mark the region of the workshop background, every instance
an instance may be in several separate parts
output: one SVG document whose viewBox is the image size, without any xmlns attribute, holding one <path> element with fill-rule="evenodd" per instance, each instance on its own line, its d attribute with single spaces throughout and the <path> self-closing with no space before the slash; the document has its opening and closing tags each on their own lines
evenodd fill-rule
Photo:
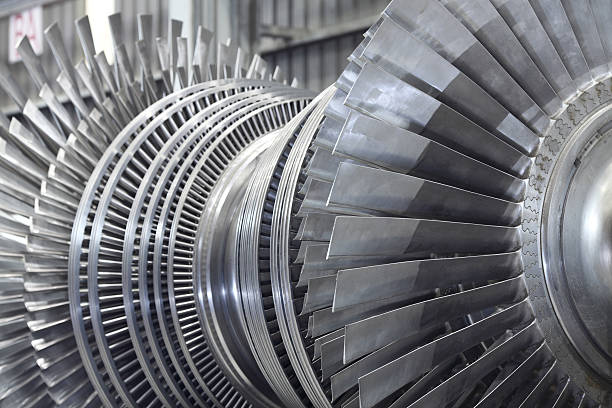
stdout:
<svg viewBox="0 0 612 408">
<path fill-rule="evenodd" d="M 107 58 L 112 59 L 112 42 L 107 22 L 107 16 L 116 12 L 122 13 L 125 40 L 131 57 L 134 52 L 134 42 L 138 39 L 137 24 L 137 14 L 148 13 L 153 15 L 154 31 L 158 36 L 166 37 L 169 18 L 183 21 L 183 36 L 188 38 L 191 47 L 199 24 L 217 34 L 217 40 L 225 41 L 229 38 L 250 53 L 259 53 L 272 65 L 278 65 L 287 78 L 297 78 L 300 83 L 311 90 L 320 91 L 335 81 L 346 64 L 346 59 L 359 42 L 363 32 L 376 20 L 388 0 L 103 0 L 0 0 L 0 32 L 4 33 L 0 42 L 0 60 L 9 66 L 10 71 L 29 97 L 37 98 L 34 86 L 28 82 L 29 77 L 21 62 L 10 63 L 9 59 L 10 41 L 10 16 L 41 6 L 42 14 L 41 30 L 57 20 L 75 63 L 83 57 L 73 21 L 88 13 L 97 50 L 106 50 Z M 51 51 L 45 41 L 41 38 L 43 66 L 53 75 L 57 75 L 57 68 Z M 17 108 L 4 92 L 0 89 L 0 109 L 9 114 Z"/>
</svg>

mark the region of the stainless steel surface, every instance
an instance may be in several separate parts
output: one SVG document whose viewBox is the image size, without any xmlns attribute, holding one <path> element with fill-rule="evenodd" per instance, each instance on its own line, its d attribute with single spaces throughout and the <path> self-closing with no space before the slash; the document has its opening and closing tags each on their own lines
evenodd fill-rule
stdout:
<svg viewBox="0 0 612 408">
<path fill-rule="evenodd" d="M 606 316 L 612 308 L 612 299 L 609 295 L 612 290 L 612 280 L 610 276 L 610 233 L 608 229 L 611 224 L 609 220 L 611 215 L 610 200 L 610 166 L 609 161 L 610 145 L 608 140 L 603 140 L 594 145 L 592 153 L 582 157 L 568 194 L 563 219 L 563 253 L 566 270 L 572 274 L 568 277 L 573 298 L 583 321 L 600 347 L 611 357 L 612 349 L 609 341 L 610 323 Z M 576 239 L 581 243 L 576 246 Z"/>
<path fill-rule="evenodd" d="M 550 297 L 556 314 L 565 333 L 575 350 L 597 373 L 605 378 L 611 378 L 610 349 L 607 312 L 611 306 L 609 296 L 610 282 L 607 263 L 609 243 L 606 231 L 609 208 L 607 175 L 610 167 L 608 158 L 611 114 L 609 107 L 603 107 L 590 116 L 567 141 L 549 182 L 550 187 L 545 200 L 549 203 L 543 212 L 545 273 L 548 285 L 557 289 L 550 291 Z"/>
<path fill-rule="evenodd" d="M 0 406 L 295 407 L 606 407 L 612 404 L 610 205 L 612 81 L 610 77 L 610 29 L 605 25 L 612 8 L 606 1 L 516 0 L 393 0 L 365 33 L 336 83 L 317 96 L 295 87 L 294 70 L 276 66 L 235 41 L 219 40 L 201 26 L 191 43 L 189 22 L 169 20 L 160 38 L 153 15 L 138 17 L 138 42 L 123 30 L 121 14 L 109 16 L 114 59 L 96 50 L 88 17 L 79 17 L 75 27 L 85 58 L 76 65 L 55 24 L 46 33 L 57 67 L 49 69 L 24 40 L 20 47 L 33 86 L 46 105 L 43 109 L 5 68 L 0 71 L 0 83 L 21 112 L 10 119 L 0 114 L 0 295 L 4 306 L 0 323 Z M 310 47 L 317 34 L 271 24 L 266 35 L 285 38 L 268 46 Z M 312 61 L 327 76 L 338 61 Z"/>
</svg>

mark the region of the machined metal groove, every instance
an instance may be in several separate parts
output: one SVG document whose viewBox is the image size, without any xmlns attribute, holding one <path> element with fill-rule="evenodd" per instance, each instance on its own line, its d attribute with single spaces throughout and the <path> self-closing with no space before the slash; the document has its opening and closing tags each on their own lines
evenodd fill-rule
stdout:
<svg viewBox="0 0 612 408">
<path fill-rule="evenodd" d="M 83 353 L 88 353 L 88 351 L 80 351 Z M 81 347 L 82 347 L 82 346 L 81 345 Z M 91 369 L 90 368 L 90 370 L 91 370 Z M 94 370 L 94 372 L 95 372 L 95 371 Z M 95 374 L 94 373 L 94 375 L 95 375 Z"/>
<path fill-rule="evenodd" d="M 198 143 L 203 146 L 204 146 L 206 142 L 207 144 L 206 140 L 202 140 L 202 141 Z M 188 160 L 186 160 L 185 163 L 192 163 L 192 161 Z M 154 192 L 154 196 L 157 196 L 156 192 L 155 194 Z M 150 207 L 154 209 L 156 207 Z M 176 173 L 175 176 L 176 178 Z M 220 124 L 219 126 L 221 126 Z M 167 179 L 167 176 L 166 177 Z M 157 274 L 156 275 L 157 277 Z"/>
<path fill-rule="evenodd" d="M 153 208 L 154 208 L 154 207 L 153 206 Z M 142 242 L 142 241 L 141 240 L 141 242 Z"/>
<path fill-rule="evenodd" d="M 289 348 L 289 356 L 296 372 L 311 401 L 315 406 L 322 407 L 329 406 L 329 401 L 321 389 L 317 387 L 316 378 L 310 364 L 310 359 L 301 346 L 301 336 L 296 319 L 296 314 L 292 299 L 286 296 L 290 293 L 292 284 L 291 274 L 286 270 L 291 260 L 284 257 L 290 240 L 288 223 L 291 215 L 295 210 L 293 203 L 293 198 L 297 190 L 298 176 L 297 171 L 282 173 L 286 176 L 281 178 L 277 192 L 277 203 L 274 207 L 270 238 L 270 272 L 275 304 L 278 312 L 283 311 L 279 324 L 285 344 L 294 344 L 295 349 Z M 285 164 L 285 170 L 293 168 L 302 168 L 307 150 L 311 143 L 314 133 L 319 126 L 323 116 L 324 105 L 333 95 L 333 89 L 328 89 L 322 96 L 322 101 L 315 108 L 298 136 Z"/>
<path fill-rule="evenodd" d="M 247 353 L 241 352 L 236 348 L 236 344 L 241 344 L 246 335 L 244 331 L 244 322 L 232 293 L 237 293 L 236 276 L 232 267 L 221 254 L 232 249 L 225 245 L 231 243 L 226 234 L 233 230 L 226 227 L 230 216 L 226 213 L 236 210 L 234 205 L 240 198 L 244 181 L 249 179 L 249 169 L 253 169 L 253 164 L 259 160 L 261 153 L 267 149 L 277 133 L 273 132 L 260 137 L 240 150 L 229 165 L 206 199 L 206 206 L 202 208 L 195 201 L 189 200 L 195 205 L 187 205 L 182 209 L 191 213 L 202 213 L 195 237 L 193 258 L 193 276 L 192 281 L 197 313 L 203 313 L 204 319 L 211 327 L 205 333 L 215 355 L 228 361 L 226 370 L 235 382 L 246 376 L 245 381 L 250 387 L 256 387 L 267 395 L 272 395 L 270 390 L 265 389 L 267 384 L 259 382 L 258 374 L 253 377 L 253 372 L 258 372 L 257 368 L 248 363 L 254 359 Z M 222 299 L 210 298 L 210 294 L 221 291 L 227 294 Z M 185 238 L 191 234 L 176 234 L 183 243 L 180 248 L 185 248 Z M 267 404 L 276 406 L 276 402 L 270 398 Z M 222 273 L 226 266 L 230 268 L 229 273 Z"/>
<path fill-rule="evenodd" d="M 143 256 L 146 260 L 146 255 L 147 247 L 144 243 L 150 242 L 149 241 L 149 239 L 141 238 L 141 242 L 140 251 L 139 259 L 143 259 Z M 173 350 L 172 346 L 169 339 L 167 339 L 168 334 L 167 333 L 167 329 L 163 329 L 163 333 L 165 333 L 165 336 L 164 341 L 166 345 L 166 350 Z M 146 269 L 145 270 L 146 264 L 140 263 L 141 267 L 140 268 L 141 273 L 139 274 L 141 280 L 144 275 L 143 274 Z M 158 316 L 164 316 L 164 311 L 165 311 L 162 307 L 161 309 L 161 313 L 158 312 Z M 142 281 L 140 282 L 139 283 L 139 287 L 146 288 L 146 287 Z M 155 209 L 156 208 L 154 205 L 153 207 L 149 207 L 148 213 L 150 213 L 151 209 Z M 144 226 L 143 226 L 142 230 L 144 231 L 148 231 L 149 229 Z M 174 357 L 174 362 L 175 366 L 177 364 L 176 357 Z M 158 195 L 154 191 L 153 196 L 154 197 L 158 197 Z M 146 217 L 145 218 L 145 222 L 150 219 L 150 216 Z M 124 253 L 128 254 L 132 252 L 130 251 L 124 251 Z M 124 242 L 124 247 L 129 241 L 125 240 L 127 241 Z M 169 173 L 166 170 L 165 174 Z M 161 326 L 166 328 L 166 325 Z M 160 189 L 158 188 L 157 187 L 156 191 Z M 156 291 L 158 290 L 156 285 Z M 165 191 L 162 192 L 166 193 Z M 160 298 L 161 300 L 161 297 L 157 297 Z M 185 381 L 185 379 L 182 380 Z M 168 177 L 167 175 L 166 178 Z M 148 184 L 143 184 L 146 185 Z"/>
<path fill-rule="evenodd" d="M 161 107 L 167 104 L 168 103 L 163 100 L 154 105 L 150 108 L 151 110 L 156 109 L 155 106 L 159 106 Z M 132 126 L 135 130 L 136 129 L 140 128 L 140 123 L 136 122 L 132 122 Z M 142 117 L 145 122 L 149 121 L 148 117 L 144 115 Z M 201 88 L 205 89 L 211 87 L 209 86 L 201 86 Z M 87 350 L 83 351 L 83 350 L 80 352 L 84 353 L 88 353 L 88 351 Z M 92 366 L 90 369 L 94 372 L 95 372 L 95 370 Z M 169 101 L 175 100 L 172 98 L 168 98 Z M 84 330 L 84 326 L 82 326 L 81 330 Z M 190 92 L 185 92 L 183 93 L 187 94 Z M 78 335 L 77 337 L 77 341 L 79 339 Z M 82 324 L 80 322 L 76 324 Z M 115 142 L 116 144 L 119 142 Z M 71 276 L 73 275 L 68 275 Z"/>
<path fill-rule="evenodd" d="M 287 405 L 304 406 L 302 390 L 291 383 L 291 377 L 296 378 L 290 365 L 286 368 L 281 367 L 277 354 L 286 355 L 282 342 L 274 341 L 269 330 L 270 326 L 265 323 L 272 319 L 269 312 L 271 306 L 270 301 L 269 278 L 263 278 L 264 285 L 260 287 L 261 272 L 258 277 L 253 271 L 258 263 L 259 233 L 259 226 L 260 220 L 254 215 L 263 212 L 264 202 L 259 199 L 266 190 L 265 180 L 270 178 L 272 174 L 265 175 L 273 171 L 274 159 L 273 155 L 279 155 L 278 147 L 272 147 L 263 156 L 261 161 L 267 165 L 258 166 L 255 170 L 252 183 L 247 187 L 240 211 L 241 216 L 237 234 L 239 238 L 238 254 L 241 285 L 244 289 L 240 292 L 244 306 L 245 320 L 248 326 L 249 340 L 248 344 L 262 372 L 280 399 Z M 304 120 L 305 111 L 299 115 L 288 125 L 292 132 L 296 132 L 293 123 Z M 291 134 L 287 128 L 281 131 L 285 142 Z M 291 370 L 289 374 L 285 374 L 287 369 Z M 265 177 L 259 177 L 260 172 Z M 281 146 L 277 141 L 276 146 Z"/>
<path fill-rule="evenodd" d="M 91 257 L 91 254 L 93 250 L 94 257 L 96 253 L 95 249 L 98 248 L 92 244 L 93 240 L 91 240 L 90 243 L 90 252 L 89 256 Z M 102 196 L 102 200 L 101 203 L 105 201 L 110 203 L 110 194 L 106 193 Z M 97 301 L 95 297 L 95 292 L 93 292 L 94 297 L 92 299 L 91 297 L 92 293 L 90 288 L 90 302 L 94 302 L 97 303 Z M 182 102 L 182 104 L 188 108 L 189 108 L 189 102 L 190 98 L 187 98 L 187 102 Z M 91 268 L 92 262 L 91 258 L 87 265 L 90 265 L 89 272 L 87 273 L 91 274 L 92 273 L 92 269 Z M 94 219 L 100 219 L 100 213 L 98 212 L 96 214 L 96 218 Z M 104 341 L 100 336 L 96 336 L 98 337 L 98 341 L 100 341 L 104 342 Z M 89 280 L 94 279 L 95 279 L 95 275 L 91 275 Z M 116 173 L 119 167 L 115 167 L 114 173 L 115 172 Z M 150 149 L 154 149 L 156 148 L 152 145 L 151 144 Z M 216 92 L 220 92 L 224 89 L 222 87 L 221 90 L 216 90 Z M 105 191 L 111 191 L 113 190 L 108 190 L 108 186 L 107 188 L 106 186 Z M 150 124 L 149 124 L 147 128 L 152 129 Z M 156 391 L 160 394 L 162 394 L 161 390 Z M 136 352 L 138 353 L 140 349 L 136 348 Z M 135 146 L 134 151 L 139 147 Z M 152 150 L 151 155 L 155 155 Z M 144 359 L 144 355 L 139 358 Z M 120 162 L 116 165 L 119 166 L 121 162 Z M 110 179 L 114 179 L 113 178 L 112 174 Z M 96 258 L 95 257 L 93 262 L 97 262 L 95 260 Z M 226 91 L 224 92 L 227 92 L 228 88 L 226 87 Z M 159 145 L 159 141 L 155 144 Z M 94 221 L 94 229 L 95 227 L 95 222 L 97 221 Z M 129 156 L 123 156 L 126 157 L 131 157 L 131 155 Z M 128 319 L 130 317 L 129 313 L 128 315 Z M 191 98 L 191 100 L 195 99 L 196 98 Z M 145 376 L 147 372 L 148 371 L 145 371 Z M 178 126 L 174 126 L 175 129 Z M 95 320 L 95 314 L 93 317 Z M 152 377 L 151 373 L 149 376 Z M 215 105 L 210 105 L 213 106 Z M 163 131 L 163 126 L 162 129 Z M 154 134 L 156 133 L 151 133 Z M 99 228 L 101 227 L 96 227 Z M 110 360 L 109 363 L 110 365 Z"/>
<path fill-rule="evenodd" d="M 192 189 L 183 190 L 183 193 L 177 197 L 176 203 L 166 201 L 162 210 L 162 214 L 167 213 L 170 208 L 169 205 L 173 207 L 176 206 L 173 217 L 170 225 L 170 220 L 166 220 L 166 228 L 158 228 L 156 234 L 156 253 L 158 253 L 158 246 L 157 242 L 161 243 L 160 233 L 163 233 L 167 235 L 169 240 L 169 244 L 167 247 L 167 256 L 170 262 L 167 262 L 168 276 L 174 276 L 179 274 L 176 272 L 177 268 L 181 270 L 184 277 L 186 272 L 191 270 L 190 257 L 185 257 L 183 256 L 179 258 L 174 255 L 175 251 L 175 242 L 182 237 L 181 236 L 185 237 L 189 236 L 193 233 L 193 229 L 197 228 L 197 218 L 190 218 L 195 221 L 190 221 L 182 227 L 182 231 L 189 233 L 189 235 L 183 234 L 185 233 L 178 234 L 179 222 L 187 222 L 186 218 L 176 218 L 176 215 L 182 213 L 185 205 L 189 198 L 185 193 L 194 193 L 199 191 L 199 195 L 205 192 L 201 188 L 195 189 L 196 184 L 192 184 L 200 177 L 199 171 L 193 171 L 190 176 L 190 181 L 186 181 L 187 185 L 193 185 Z M 206 162 L 205 158 L 198 154 L 198 148 L 189 154 L 194 158 L 199 156 L 200 160 L 197 161 L 203 164 Z M 170 292 L 174 292 L 176 288 L 175 285 L 175 278 L 168 279 L 168 288 Z M 174 179 L 171 191 L 175 191 L 184 176 L 181 176 Z M 176 312 L 176 305 L 173 304 L 171 299 L 171 307 L 173 319 L 178 319 L 178 316 Z M 232 125 L 232 128 L 239 130 L 239 126 L 250 123 L 248 121 L 243 124 L 239 123 Z M 252 137 L 248 134 L 255 135 L 259 133 L 255 132 L 249 132 L 244 135 L 247 139 Z M 192 203 L 197 204 L 200 200 L 205 200 L 207 196 L 201 197 L 197 200 Z M 186 283 L 191 285 L 191 274 L 189 273 Z M 259 126 L 259 132 L 267 132 L 263 127 Z M 182 172 L 189 169 L 184 166 Z M 185 163 L 195 163 L 195 161 L 188 161 Z M 171 228 L 166 229 L 169 223 Z M 155 259 L 161 259 L 157 255 Z M 201 164 L 199 168 L 203 168 Z M 199 206 L 202 204 L 198 204 L 195 206 Z M 160 250 L 164 250 L 162 246 Z M 211 175 L 205 177 L 211 177 Z M 185 262 L 189 262 L 186 265 Z"/>
<path fill-rule="evenodd" d="M 200 300 L 196 304 L 196 308 L 204 312 L 199 316 L 208 316 L 212 314 L 208 311 L 209 305 L 208 307 L 208 302 L 204 302 L 204 307 Z M 182 195 L 181 199 L 176 210 L 182 213 L 187 210 L 186 203 L 184 204 L 185 190 Z M 188 212 L 192 212 L 196 211 L 195 215 L 203 210 L 199 208 L 200 204 L 197 205 L 191 206 L 190 211 Z M 209 323 L 206 327 L 211 327 L 211 331 L 207 336 L 215 336 L 213 327 L 217 326 Z M 192 174 L 191 179 L 188 184 L 192 182 L 191 180 L 194 180 L 194 175 L 202 171 L 200 165 L 198 171 Z M 180 236 L 176 235 L 176 245 L 178 245 L 180 241 L 185 241 Z M 201 291 L 207 292 L 211 290 L 210 287 L 207 291 L 205 287 L 201 289 L 196 290 Z M 184 262 L 182 260 L 175 265 L 179 266 Z M 204 157 L 202 161 L 204 163 L 206 163 L 206 158 Z M 174 217 L 175 222 L 181 218 Z M 181 246 L 185 248 L 184 242 Z M 172 238 L 174 242 L 174 235 L 173 233 Z M 197 283 L 194 287 L 198 288 Z M 198 279 L 197 277 L 193 279 Z"/>
<path fill-rule="evenodd" d="M 134 203 L 130 212 L 135 214 L 138 207 L 134 208 L 137 202 L 142 201 L 143 190 L 142 186 L 149 186 L 151 182 L 151 170 L 156 169 L 156 164 L 165 159 L 168 153 L 175 147 L 167 142 L 164 147 L 157 156 L 156 160 L 151 164 L 147 173 L 148 177 L 145 177 L 137 194 L 134 199 Z M 124 265 L 131 265 L 131 257 L 129 256 L 133 251 L 126 247 L 129 243 L 133 242 L 129 237 L 135 233 L 136 224 L 132 222 L 126 227 L 126 238 L 124 241 L 124 254 L 128 255 L 123 260 Z M 144 321 L 148 339 L 150 344 L 156 344 L 157 340 L 154 338 L 152 323 L 150 319 L 151 313 L 146 310 L 142 314 Z M 143 299 L 143 305 L 148 305 L 149 303 L 146 283 L 142 281 L 144 275 L 140 272 L 138 285 L 139 291 L 139 299 Z M 208 114 L 205 110 L 193 117 L 181 127 L 181 129 L 190 130 L 189 126 L 190 122 L 198 123 L 199 119 L 199 114 L 206 118 Z M 128 284 L 127 290 L 124 291 L 124 295 L 130 298 L 124 299 L 124 303 L 128 304 L 132 302 L 131 295 L 132 291 Z M 157 344 L 153 350 L 156 359 L 158 363 L 162 361 L 159 355 L 162 352 Z M 175 143 L 183 137 L 180 133 L 173 137 Z M 127 272 L 131 274 L 130 268 L 123 267 L 124 275 Z M 206 120 L 215 120 L 213 116 Z M 138 221 L 138 219 L 132 218 L 131 221 Z M 204 121 L 201 127 L 206 126 Z M 226 100 L 222 101 L 225 105 Z M 194 133 L 198 132 L 197 128 Z M 211 107 L 216 106 L 211 104 Z"/>
<path fill-rule="evenodd" d="M 266 163 L 257 170 L 262 174 L 247 192 L 243 201 L 242 213 L 248 216 L 249 223 L 257 228 L 242 227 L 240 234 L 240 253 L 245 253 L 249 256 L 241 256 L 240 270 L 241 280 L 248 279 L 250 269 L 247 264 L 242 264 L 245 259 L 258 265 L 261 256 L 268 257 L 261 253 L 270 242 L 265 230 L 259 231 L 263 228 L 267 229 L 271 218 L 261 219 L 262 210 L 270 212 L 270 206 L 266 208 L 265 199 L 271 178 L 280 176 L 275 165 L 278 157 L 286 157 L 287 149 L 291 149 L 304 120 L 307 116 L 320 102 L 316 100 L 312 105 L 297 116 L 284 131 L 283 136 L 276 144 L 274 148 L 269 150 L 261 163 Z M 303 399 L 305 396 L 295 395 L 293 390 L 287 388 L 288 382 L 299 380 L 300 389 L 305 386 L 300 376 L 295 372 L 299 369 L 290 363 L 284 373 L 280 372 L 275 355 L 270 361 L 265 358 L 258 360 L 263 372 L 268 375 L 279 396 L 288 404 L 296 404 L 295 397 Z M 258 294 L 261 293 L 268 303 L 263 306 L 268 309 L 279 300 L 273 297 L 270 285 L 271 279 L 264 269 L 260 271 L 258 281 L 249 280 L 246 285 L 256 283 L 252 289 L 247 286 L 246 294 L 250 295 L 254 293 L 256 297 L 247 304 L 253 304 L 259 310 L 261 301 Z M 247 320 L 252 334 L 261 326 L 261 320 Z M 273 313 L 268 312 L 267 316 L 253 317 L 257 319 L 264 317 L 269 323 L 275 318 Z M 287 358 L 286 345 L 281 342 L 282 357 Z M 263 336 L 267 340 L 272 333 L 263 332 L 258 336 Z M 262 353 L 255 348 L 255 353 Z M 274 331 L 278 330 L 275 323 Z M 295 390 L 297 384 L 292 386 Z M 265 345 L 270 344 L 265 340 Z M 305 390 L 307 396 L 309 391 Z M 245 234 L 255 234 L 250 236 Z M 257 341 L 257 337 L 253 338 Z"/>
</svg>

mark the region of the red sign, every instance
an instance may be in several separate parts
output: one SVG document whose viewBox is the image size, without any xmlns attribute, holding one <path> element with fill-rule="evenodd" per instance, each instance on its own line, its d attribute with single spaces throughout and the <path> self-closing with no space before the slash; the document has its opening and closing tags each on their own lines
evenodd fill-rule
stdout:
<svg viewBox="0 0 612 408">
<path fill-rule="evenodd" d="M 16 48 L 23 36 L 27 36 L 35 53 L 41 55 L 43 48 L 43 33 L 42 10 L 41 5 L 33 8 L 19 12 L 10 16 L 9 25 L 9 62 L 13 63 L 22 60 Z"/>
</svg>

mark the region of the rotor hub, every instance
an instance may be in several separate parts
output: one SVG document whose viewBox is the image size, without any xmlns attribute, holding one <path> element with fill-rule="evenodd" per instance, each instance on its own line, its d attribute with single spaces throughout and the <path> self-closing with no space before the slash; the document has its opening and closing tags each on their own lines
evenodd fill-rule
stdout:
<svg viewBox="0 0 612 408">
<path fill-rule="evenodd" d="M 612 344 L 610 340 L 612 304 L 612 125 L 612 106 L 608 105 L 592 114 L 583 125 L 577 128 L 561 153 L 552 176 L 546 199 L 544 247 L 546 259 L 545 271 L 549 293 L 559 320 L 566 334 L 583 359 L 597 372 L 605 378 L 611 378 Z"/>
<path fill-rule="evenodd" d="M 612 312 L 612 157 L 612 147 L 609 131 L 599 140 L 595 141 L 595 146 L 575 161 L 575 170 L 566 195 L 564 212 L 562 216 L 562 243 L 564 269 L 567 279 L 572 302 L 583 325 L 575 330 L 583 330 L 601 353 L 609 360 L 612 356 L 612 345 L 609 334 L 612 327 L 609 317 Z"/>
<path fill-rule="evenodd" d="M 600 92 L 610 84 L 606 81 L 592 87 L 569 104 L 567 109 L 556 121 L 543 141 L 530 181 L 530 195 L 525 203 L 525 211 L 540 218 L 538 238 L 541 255 L 541 266 L 532 264 L 530 244 L 535 242 L 528 238 L 529 245 L 524 249 L 526 275 L 531 286 L 530 296 L 540 319 L 540 325 L 545 333 L 556 357 L 573 372 L 579 372 L 586 387 L 593 387 L 602 397 L 609 393 L 612 382 L 612 343 L 610 337 L 612 322 L 609 317 L 612 312 L 612 105 L 606 92 Z M 528 214 L 522 224 L 528 236 L 532 236 L 533 220 Z M 537 211 L 537 203 L 541 203 L 541 211 Z"/>
</svg>

